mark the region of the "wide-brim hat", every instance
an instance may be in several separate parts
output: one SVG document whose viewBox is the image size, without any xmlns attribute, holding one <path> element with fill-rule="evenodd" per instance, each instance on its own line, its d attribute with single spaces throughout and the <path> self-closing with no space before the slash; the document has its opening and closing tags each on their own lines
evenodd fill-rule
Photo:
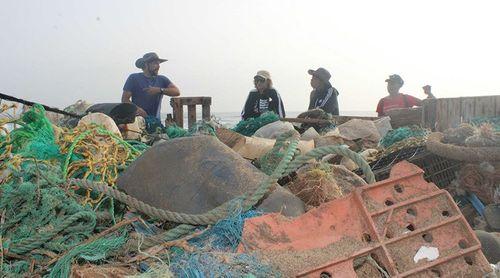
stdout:
<svg viewBox="0 0 500 278">
<path fill-rule="evenodd" d="M 145 64 L 154 61 L 158 61 L 161 63 L 162 63 L 168 60 L 166 59 L 159 58 L 159 57 L 156 53 L 152 52 L 151 52 L 143 55 L 143 57 L 136 60 L 135 65 L 138 68 L 143 68 Z"/>
<path fill-rule="evenodd" d="M 265 70 L 261 70 L 259 71 L 258 71 L 254 77 L 254 78 L 256 77 L 260 77 L 266 80 L 271 80 L 271 76 L 269 72 Z"/>
<path fill-rule="evenodd" d="M 308 71 L 309 74 L 316 77 L 322 81 L 324 83 L 330 86 L 331 86 L 330 80 L 331 76 L 331 74 L 325 69 L 320 67 L 316 70 L 311 69 L 309 70 Z"/>
</svg>

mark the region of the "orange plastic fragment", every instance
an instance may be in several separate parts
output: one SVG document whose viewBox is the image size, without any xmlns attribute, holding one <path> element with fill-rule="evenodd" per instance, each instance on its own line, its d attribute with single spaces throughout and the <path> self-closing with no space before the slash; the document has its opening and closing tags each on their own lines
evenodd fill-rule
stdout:
<svg viewBox="0 0 500 278">
<path fill-rule="evenodd" d="M 480 243 L 448 192 L 423 179 L 423 171 L 411 163 L 404 161 L 394 165 L 389 179 L 359 188 L 354 192 L 342 199 L 331 201 L 296 218 L 290 219 L 277 214 L 270 214 L 249 219 L 245 222 L 239 251 L 254 253 L 264 260 L 278 267 L 286 276 L 305 277 L 356 277 L 356 269 L 368 262 L 372 263 L 368 270 L 377 272 L 380 276 L 389 275 L 393 277 L 479 277 L 491 271 L 491 267 L 482 253 Z"/>
</svg>

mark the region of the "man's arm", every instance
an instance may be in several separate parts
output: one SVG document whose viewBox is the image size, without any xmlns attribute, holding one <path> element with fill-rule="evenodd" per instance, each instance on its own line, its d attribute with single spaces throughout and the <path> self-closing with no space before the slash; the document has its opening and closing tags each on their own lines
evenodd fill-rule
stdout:
<svg viewBox="0 0 500 278">
<path fill-rule="evenodd" d="M 384 116 L 383 105 L 383 99 L 380 99 L 377 105 L 376 112 L 378 113 L 378 117 L 380 117 Z"/>
<path fill-rule="evenodd" d="M 124 90 L 122 94 L 121 101 L 123 103 L 131 103 L 131 99 L 132 93 L 129 91 Z"/>
<path fill-rule="evenodd" d="M 173 97 L 179 96 L 180 94 L 180 92 L 178 88 L 172 83 L 170 83 L 166 88 L 156 87 L 151 87 L 145 88 L 142 90 L 150 94 L 161 94 Z"/>
<path fill-rule="evenodd" d="M 122 94 L 121 102 L 124 103 L 132 103 L 131 100 L 132 93 L 129 91 L 124 90 Z M 137 108 L 136 115 L 144 117 L 144 118 L 147 117 L 147 112 L 140 107 L 138 105 Z"/>
<path fill-rule="evenodd" d="M 273 90 L 270 95 L 270 96 L 272 100 L 269 109 L 276 113 L 279 117 L 284 118 L 285 116 L 285 112 L 283 102 L 279 94 L 276 90 Z"/>
<path fill-rule="evenodd" d="M 408 103 L 408 108 L 410 108 L 414 106 L 422 106 L 422 101 L 419 99 L 410 95 L 406 95 L 406 96 Z"/>
<path fill-rule="evenodd" d="M 163 90 L 163 94 L 168 96 L 175 97 L 180 95 L 180 90 L 172 83 L 170 83 L 167 88 Z"/>
<path fill-rule="evenodd" d="M 252 93 L 250 92 L 245 102 L 244 106 L 242 110 L 241 116 L 243 120 L 246 120 L 251 117 L 256 116 L 254 115 L 253 106 L 253 100 Z"/>
</svg>

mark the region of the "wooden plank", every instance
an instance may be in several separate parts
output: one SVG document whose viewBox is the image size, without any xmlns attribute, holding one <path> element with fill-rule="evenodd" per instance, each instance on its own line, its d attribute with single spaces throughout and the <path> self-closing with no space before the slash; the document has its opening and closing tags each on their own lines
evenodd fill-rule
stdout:
<svg viewBox="0 0 500 278">
<path fill-rule="evenodd" d="M 210 97 L 203 97 L 202 101 L 202 105 L 209 105 L 209 107 L 212 103 L 212 98 Z"/>
<path fill-rule="evenodd" d="M 437 123 L 436 130 L 438 131 L 442 131 L 448 128 L 448 115 L 447 111 L 448 107 L 448 99 L 437 99 L 436 110 L 436 125 Z"/>
<path fill-rule="evenodd" d="M 181 97 L 178 99 L 180 99 L 182 104 L 185 105 L 189 106 L 190 105 L 201 105 L 208 102 L 211 102 L 211 98 L 209 97 Z"/>
<path fill-rule="evenodd" d="M 435 99 L 425 99 L 423 100 L 422 113 L 422 127 L 426 128 L 430 128 L 431 130 L 435 130 L 436 124 L 436 108 L 437 100 Z"/>
<path fill-rule="evenodd" d="M 448 127 L 452 128 L 456 128 L 461 122 L 461 98 L 450 98 L 448 101 Z"/>
<path fill-rule="evenodd" d="M 202 106 L 202 119 L 206 121 L 209 121 L 210 119 L 211 113 L 210 108 L 210 104 L 205 104 L 203 105 Z"/>
<path fill-rule="evenodd" d="M 475 112 L 474 116 L 476 117 L 480 117 L 495 116 L 495 96 L 491 96 L 487 97 L 480 97 L 476 98 L 475 107 Z"/>
<path fill-rule="evenodd" d="M 376 117 L 358 116 L 332 116 L 332 119 L 336 125 L 339 125 L 349 121 L 353 119 L 369 120 L 370 121 L 376 120 L 380 118 L 381 117 Z"/>
<path fill-rule="evenodd" d="M 475 111 L 475 98 L 473 97 L 464 97 L 463 99 L 462 97 L 461 109 L 461 113 L 462 121 L 465 122 L 470 122 L 470 120 L 474 117 Z"/>
<path fill-rule="evenodd" d="M 188 128 L 192 127 L 196 122 L 196 105 L 188 105 Z"/>
</svg>

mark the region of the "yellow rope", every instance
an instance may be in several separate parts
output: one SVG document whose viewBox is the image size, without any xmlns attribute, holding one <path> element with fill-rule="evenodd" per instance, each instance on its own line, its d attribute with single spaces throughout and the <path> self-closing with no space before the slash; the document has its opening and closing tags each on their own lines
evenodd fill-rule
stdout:
<svg viewBox="0 0 500 278">
<path fill-rule="evenodd" d="M 61 147 L 61 153 L 67 155 L 76 138 L 90 130 L 90 132 L 79 141 L 77 143 L 73 150 L 73 154 L 81 156 L 82 159 L 69 164 L 67 170 L 67 176 L 71 177 L 80 171 L 84 170 L 83 178 L 87 179 L 92 175 L 99 178 L 99 181 L 103 182 L 111 186 L 115 185 L 118 174 L 118 168 L 126 165 L 127 162 L 135 158 L 138 154 L 132 152 L 109 134 L 102 134 L 98 125 L 86 125 L 70 130 L 64 130 L 63 134 L 58 142 Z M 104 196 L 101 192 L 96 198 L 91 195 L 92 190 L 88 189 L 85 195 L 84 204 L 88 204 L 93 206 L 100 202 Z"/>
</svg>

